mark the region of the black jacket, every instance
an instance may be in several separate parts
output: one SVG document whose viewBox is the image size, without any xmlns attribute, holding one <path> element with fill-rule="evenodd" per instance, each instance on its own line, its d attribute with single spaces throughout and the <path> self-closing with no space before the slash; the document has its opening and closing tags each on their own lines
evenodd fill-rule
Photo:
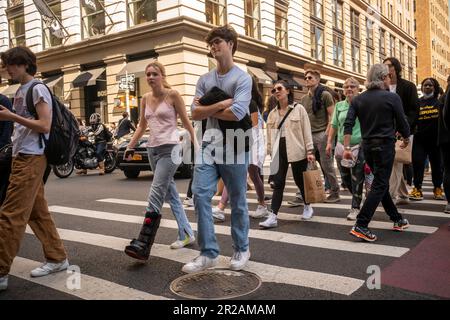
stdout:
<svg viewBox="0 0 450 320">
<path fill-rule="evenodd" d="M 13 130 L 13 122 L 9 121 L 0 121 L 0 148 L 1 148 L 6 145 L 11 143 L 11 137 Z M 10 100 L 5 96 L 0 94 L 0 105 L 1 105 L 12 111 L 12 106 Z"/>
<path fill-rule="evenodd" d="M 396 92 L 400 97 L 402 101 L 404 111 L 408 121 L 410 128 L 415 128 L 415 123 L 418 117 L 419 107 L 419 100 L 416 86 L 411 82 L 404 79 L 399 79 L 397 83 L 397 87 Z"/>
<path fill-rule="evenodd" d="M 374 139 L 390 139 L 395 140 L 395 135 L 396 131 L 400 132 L 401 136 L 407 138 L 410 136 L 410 129 L 403 110 L 401 100 L 398 95 L 384 90 L 376 89 L 372 89 L 365 92 L 354 98 L 350 106 L 344 126 L 344 135 L 352 134 L 352 130 L 357 117 L 360 122 L 362 136 L 363 140 Z"/>
<path fill-rule="evenodd" d="M 450 95 L 450 91 L 446 94 L 445 98 L 444 103 L 441 107 L 439 116 L 438 135 L 438 145 L 450 144 Z"/>
</svg>

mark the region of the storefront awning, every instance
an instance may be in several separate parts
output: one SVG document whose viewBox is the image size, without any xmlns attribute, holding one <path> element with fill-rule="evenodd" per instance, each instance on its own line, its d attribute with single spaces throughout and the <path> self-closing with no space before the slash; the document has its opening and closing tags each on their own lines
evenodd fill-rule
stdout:
<svg viewBox="0 0 450 320">
<path fill-rule="evenodd" d="M 55 76 L 43 79 L 43 83 L 47 85 L 49 88 L 49 89 L 53 91 L 53 88 L 59 84 L 61 84 L 63 80 L 63 76 L 61 75 L 57 76 Z"/>
<path fill-rule="evenodd" d="M 15 84 L 8 86 L 8 87 L 0 93 L 3 94 L 3 95 L 9 98 L 14 98 L 16 92 L 20 86 L 20 84 Z"/>
<path fill-rule="evenodd" d="M 145 74 L 145 67 L 149 64 L 157 60 L 153 58 L 149 59 L 140 60 L 129 62 L 127 64 L 116 76 L 116 80 L 119 81 L 121 77 L 126 75 L 127 73 L 130 74 L 134 74 L 136 79 L 144 76 Z"/>
<path fill-rule="evenodd" d="M 97 79 L 105 70 L 105 68 L 99 68 L 97 69 L 93 69 L 85 71 L 81 73 L 73 80 L 72 85 L 73 88 L 89 86 L 92 86 L 96 84 Z"/>
<path fill-rule="evenodd" d="M 278 73 L 279 78 L 282 80 L 283 80 L 287 81 L 289 85 L 293 87 L 293 89 L 301 90 L 302 88 L 302 87 L 298 82 L 294 80 L 293 76 L 288 74 L 282 73 Z"/>
<path fill-rule="evenodd" d="M 257 79 L 259 83 L 264 84 L 272 85 L 274 79 L 273 79 L 266 73 L 261 69 L 259 68 L 247 66 L 247 71 Z"/>
</svg>

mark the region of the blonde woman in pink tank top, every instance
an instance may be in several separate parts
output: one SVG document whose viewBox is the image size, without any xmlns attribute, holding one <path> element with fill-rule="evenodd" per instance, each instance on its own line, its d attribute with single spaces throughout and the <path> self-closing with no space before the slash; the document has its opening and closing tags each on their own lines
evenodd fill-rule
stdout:
<svg viewBox="0 0 450 320">
<path fill-rule="evenodd" d="M 190 225 L 177 191 L 174 176 L 178 166 L 172 159 L 172 154 L 178 154 L 179 142 L 177 122 L 178 115 L 194 142 L 194 130 L 188 117 L 184 102 L 178 92 L 172 89 L 166 80 L 166 75 L 164 66 L 158 62 L 153 62 L 148 65 L 145 70 L 147 82 L 151 88 L 150 92 L 144 95 L 141 102 L 140 119 L 138 127 L 130 142 L 124 155 L 124 161 L 133 155 L 135 146 L 148 127 L 150 134 L 147 145 L 150 164 L 154 175 L 148 198 L 148 205 L 145 210 L 145 217 L 141 230 L 137 239 L 133 239 L 125 249 L 127 255 L 140 260 L 147 260 L 161 220 L 161 210 L 165 201 L 169 203 L 178 225 L 178 239 L 170 245 L 171 249 L 178 249 L 195 242 L 194 233 Z"/>
</svg>

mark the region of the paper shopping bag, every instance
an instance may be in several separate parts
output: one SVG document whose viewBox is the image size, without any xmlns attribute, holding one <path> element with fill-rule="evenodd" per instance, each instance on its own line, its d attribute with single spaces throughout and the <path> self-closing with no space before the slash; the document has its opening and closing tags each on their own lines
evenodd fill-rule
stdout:
<svg viewBox="0 0 450 320">
<path fill-rule="evenodd" d="M 323 181 L 321 175 L 321 171 L 316 168 L 314 169 L 305 171 L 303 174 L 305 194 L 305 203 L 320 203 L 324 202 L 325 198 L 326 198 L 324 188 Z"/>
<path fill-rule="evenodd" d="M 395 147 L 395 161 L 400 163 L 407 164 L 411 164 L 412 162 L 412 150 L 413 140 L 411 135 L 409 143 L 405 149 L 401 149 L 400 146 L 403 142 L 401 140 L 397 140 Z"/>
</svg>

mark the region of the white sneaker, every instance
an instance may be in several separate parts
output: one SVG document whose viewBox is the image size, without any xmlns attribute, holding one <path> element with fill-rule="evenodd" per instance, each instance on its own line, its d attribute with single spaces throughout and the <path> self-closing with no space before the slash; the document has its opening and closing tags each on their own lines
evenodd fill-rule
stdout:
<svg viewBox="0 0 450 320">
<path fill-rule="evenodd" d="M 214 207 L 213 209 L 212 207 L 212 214 L 213 218 L 220 222 L 224 222 L 225 220 L 224 210 L 222 210 L 218 207 Z"/>
<path fill-rule="evenodd" d="M 358 215 L 360 211 L 359 209 L 355 208 L 351 208 L 347 217 L 347 220 L 351 221 L 355 221 L 356 220 Z"/>
<path fill-rule="evenodd" d="M 0 291 L 6 290 L 8 286 L 8 275 L 7 275 L 0 277 Z"/>
<path fill-rule="evenodd" d="M 402 205 L 409 205 L 410 203 L 410 201 L 408 197 L 398 197 L 397 201 L 396 199 L 396 204 L 397 206 Z"/>
<path fill-rule="evenodd" d="M 259 223 L 259 226 L 262 228 L 273 228 L 277 227 L 277 215 L 271 212 L 270 211 L 268 218 L 264 221 Z"/>
<path fill-rule="evenodd" d="M 236 271 L 244 269 L 250 257 L 250 251 L 249 250 L 242 252 L 238 252 L 236 251 L 234 252 L 230 262 L 230 269 Z"/>
<path fill-rule="evenodd" d="M 183 202 L 183 206 L 184 205 L 188 207 L 194 207 L 194 205 L 193 198 L 186 197 Z"/>
<path fill-rule="evenodd" d="M 200 255 L 194 259 L 190 262 L 186 264 L 182 267 L 182 271 L 186 273 L 193 273 L 202 271 L 206 269 L 211 268 L 217 265 L 218 261 L 218 258 L 208 258 L 210 257 Z"/>
<path fill-rule="evenodd" d="M 263 218 L 268 216 L 269 215 L 269 211 L 266 206 L 258 205 L 258 206 L 255 212 L 249 212 L 249 216 L 253 218 Z"/>
<path fill-rule="evenodd" d="M 312 205 L 305 205 L 303 211 L 302 219 L 304 220 L 308 220 L 312 218 L 314 212 L 312 207 L 310 206 Z"/>
<path fill-rule="evenodd" d="M 52 263 L 48 262 L 44 264 L 40 267 L 34 269 L 30 272 L 31 277 L 39 277 L 49 275 L 49 274 L 65 270 L 69 267 L 69 263 L 67 259 L 65 259 L 65 260 L 59 263 Z"/>
<path fill-rule="evenodd" d="M 179 239 L 171 244 L 170 247 L 172 249 L 179 249 L 184 247 L 195 242 L 195 236 L 190 236 L 186 235 L 186 238 L 183 240 L 179 240 Z"/>
</svg>

